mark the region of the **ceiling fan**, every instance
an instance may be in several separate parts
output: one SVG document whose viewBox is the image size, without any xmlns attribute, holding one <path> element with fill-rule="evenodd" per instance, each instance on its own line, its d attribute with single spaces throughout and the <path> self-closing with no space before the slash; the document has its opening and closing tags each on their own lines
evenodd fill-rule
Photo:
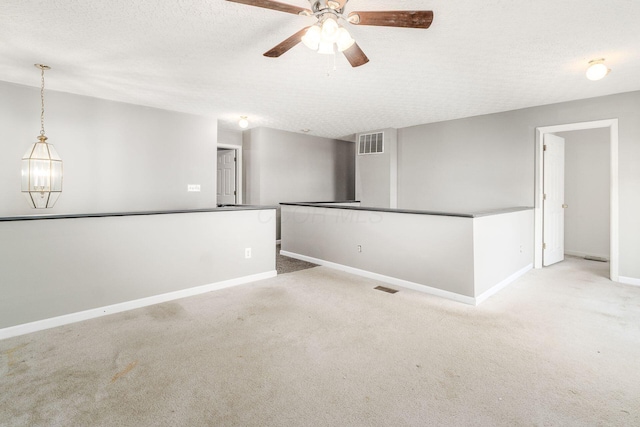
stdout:
<svg viewBox="0 0 640 427">
<path fill-rule="evenodd" d="M 233 2 L 304 16 L 315 16 L 318 22 L 297 32 L 264 54 L 264 56 L 276 58 L 280 56 L 301 42 L 318 53 L 333 54 L 337 50 L 343 53 L 352 66 L 356 67 L 366 64 L 369 60 L 357 43 L 351 37 L 349 32 L 338 23 L 344 21 L 356 25 L 367 25 L 427 29 L 431 25 L 433 18 L 433 11 L 382 11 L 352 12 L 345 16 L 344 9 L 349 0 L 309 0 L 312 8 L 308 9 L 271 0 L 226 0 Z"/>
</svg>

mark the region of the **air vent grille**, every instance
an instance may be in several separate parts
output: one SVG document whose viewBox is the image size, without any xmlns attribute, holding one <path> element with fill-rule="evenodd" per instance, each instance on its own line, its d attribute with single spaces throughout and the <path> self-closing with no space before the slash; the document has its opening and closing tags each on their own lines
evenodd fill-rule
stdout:
<svg viewBox="0 0 640 427">
<path fill-rule="evenodd" d="M 384 152 L 384 147 L 383 138 L 384 134 L 383 131 L 378 133 L 362 134 L 359 137 L 358 151 L 358 155 L 377 154 Z"/>
<path fill-rule="evenodd" d="M 388 293 L 393 294 L 398 292 L 398 290 L 397 290 L 382 286 L 378 286 L 373 289 L 378 290 Z"/>
</svg>

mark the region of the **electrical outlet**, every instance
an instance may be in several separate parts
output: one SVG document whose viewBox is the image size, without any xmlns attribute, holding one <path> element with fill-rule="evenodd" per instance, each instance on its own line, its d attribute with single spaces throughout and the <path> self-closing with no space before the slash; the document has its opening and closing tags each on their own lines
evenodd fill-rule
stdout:
<svg viewBox="0 0 640 427">
<path fill-rule="evenodd" d="M 251 248 L 245 248 L 245 257 L 246 259 L 250 259 L 252 255 L 251 252 Z"/>
<path fill-rule="evenodd" d="M 362 251 L 362 247 L 361 245 L 357 245 L 357 250 L 360 254 Z"/>
<path fill-rule="evenodd" d="M 188 187 L 188 192 L 200 192 L 200 185 L 194 184 L 189 184 Z"/>
</svg>

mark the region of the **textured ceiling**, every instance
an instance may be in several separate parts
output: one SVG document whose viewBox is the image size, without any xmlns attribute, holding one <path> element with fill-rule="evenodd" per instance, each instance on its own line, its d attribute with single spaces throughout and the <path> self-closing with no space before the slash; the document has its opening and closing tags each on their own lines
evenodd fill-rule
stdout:
<svg viewBox="0 0 640 427">
<path fill-rule="evenodd" d="M 360 68 L 352 68 L 341 54 L 335 57 L 316 54 L 300 44 L 278 59 L 264 58 L 262 54 L 315 19 L 218 0 L 2 0 L 0 11 L 0 80 L 38 87 L 39 75 L 33 64 L 40 61 L 53 67 L 46 75 L 48 89 L 210 116 L 226 127 L 236 127 L 239 116 L 248 115 L 252 127 L 264 126 L 297 132 L 309 128 L 311 134 L 335 138 L 377 128 L 402 127 L 640 89 L 640 0 L 469 0 L 447 1 L 413 0 L 350 0 L 345 11 L 421 9 L 434 10 L 434 22 L 429 30 L 358 26 L 347 27 L 371 61 Z M 588 60 L 604 57 L 612 71 L 605 79 L 594 83 L 583 77 Z M 290 4 L 308 8 L 308 0 L 288 0 Z"/>
</svg>

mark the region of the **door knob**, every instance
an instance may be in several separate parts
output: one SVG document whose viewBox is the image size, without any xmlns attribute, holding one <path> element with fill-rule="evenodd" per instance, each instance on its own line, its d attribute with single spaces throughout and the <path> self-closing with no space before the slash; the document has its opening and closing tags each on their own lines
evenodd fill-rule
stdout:
<svg viewBox="0 0 640 427">
<path fill-rule="evenodd" d="M 568 205 L 566 204 L 562 204 L 562 208 L 564 209 L 568 208 Z"/>
</svg>

